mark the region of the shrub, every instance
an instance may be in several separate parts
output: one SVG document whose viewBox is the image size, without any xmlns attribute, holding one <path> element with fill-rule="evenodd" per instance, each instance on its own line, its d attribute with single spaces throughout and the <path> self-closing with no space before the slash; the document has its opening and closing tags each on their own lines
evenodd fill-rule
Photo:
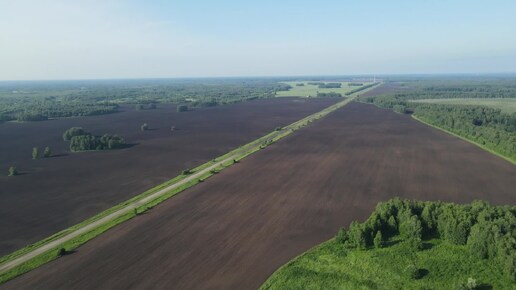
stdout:
<svg viewBox="0 0 516 290">
<path fill-rule="evenodd" d="M 358 249 L 365 249 L 367 246 L 367 241 L 363 225 L 355 221 L 351 223 L 349 231 L 349 245 Z"/>
<path fill-rule="evenodd" d="M 19 174 L 16 168 L 17 167 L 11 166 L 8 171 L 8 176 L 15 176 Z"/>
<path fill-rule="evenodd" d="M 405 272 L 407 276 L 411 279 L 415 279 L 413 280 L 420 279 L 422 276 L 422 271 L 416 267 L 417 266 L 413 264 L 409 264 L 405 269 Z"/>
<path fill-rule="evenodd" d="M 148 125 L 149 124 L 145 123 L 141 125 L 141 131 L 147 131 L 148 129 Z"/>
<path fill-rule="evenodd" d="M 32 152 L 32 159 L 37 159 L 39 155 L 38 149 L 37 147 L 33 147 Z"/>
<path fill-rule="evenodd" d="M 347 230 L 343 228 L 341 228 L 335 237 L 337 242 L 344 244 L 349 240 L 349 235 Z"/>
<path fill-rule="evenodd" d="M 468 278 L 467 282 L 463 283 L 460 283 L 457 288 L 459 290 L 474 290 L 479 288 L 479 286 L 476 281 L 476 279 L 470 278 Z"/>
<path fill-rule="evenodd" d="M 44 158 L 48 158 L 51 157 L 52 154 L 51 151 L 50 147 L 46 146 L 48 147 L 45 147 L 43 155 Z"/>
<path fill-rule="evenodd" d="M 90 134 L 81 127 L 72 127 L 64 132 L 63 135 L 63 140 L 65 141 L 69 141 L 75 136 L 89 135 Z"/>
</svg>

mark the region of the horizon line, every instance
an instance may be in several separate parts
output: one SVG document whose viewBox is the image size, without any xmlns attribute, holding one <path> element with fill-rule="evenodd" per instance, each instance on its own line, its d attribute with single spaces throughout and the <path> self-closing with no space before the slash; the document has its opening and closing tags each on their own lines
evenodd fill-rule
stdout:
<svg viewBox="0 0 516 290">
<path fill-rule="evenodd" d="M 183 80 L 206 79 L 266 79 L 289 78 L 319 78 L 342 77 L 371 77 L 408 76 L 479 76 L 504 75 L 508 76 L 512 75 L 516 75 L 516 71 L 511 72 L 457 72 L 435 73 L 386 73 L 342 74 L 298 75 L 261 75 L 253 76 L 249 75 L 239 76 L 230 75 L 226 76 L 200 76 L 168 77 L 117 77 L 95 78 L 71 78 L 67 79 L 63 78 L 49 79 L 8 79 L 0 80 L 0 82 L 35 82 L 56 81 L 60 81 L 64 82 L 69 81 L 111 81 L 134 80 Z"/>
</svg>

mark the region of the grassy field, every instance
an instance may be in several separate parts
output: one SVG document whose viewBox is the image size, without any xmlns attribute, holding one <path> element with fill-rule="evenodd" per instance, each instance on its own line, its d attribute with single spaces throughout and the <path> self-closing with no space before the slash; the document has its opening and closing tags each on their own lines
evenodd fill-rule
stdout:
<svg viewBox="0 0 516 290">
<path fill-rule="evenodd" d="M 273 275 L 260 289 L 456 289 L 460 283 L 466 283 L 469 278 L 474 278 L 480 286 L 478 289 L 514 289 L 514 284 L 505 277 L 500 266 L 491 261 L 478 259 L 470 254 L 464 246 L 458 246 L 436 239 L 425 242 L 425 250 L 414 252 L 407 248 L 406 244 L 398 239 L 391 240 L 391 246 L 379 249 L 361 250 L 350 250 L 345 248 L 343 244 L 338 243 L 333 239 L 313 249 L 287 264 Z M 419 279 L 412 279 L 406 271 L 407 265 L 415 264 L 420 270 L 423 277 Z"/>
<path fill-rule="evenodd" d="M 459 98 L 461 99 L 431 99 L 413 100 L 410 102 L 426 103 L 441 104 L 464 105 L 478 105 L 490 107 L 500 109 L 506 113 L 516 113 L 516 98 L 463 98 L 465 99 Z"/>
<path fill-rule="evenodd" d="M 359 88 L 359 86 L 349 86 L 349 82 L 341 82 L 341 88 L 318 88 L 318 85 L 309 85 L 309 83 L 314 81 L 296 81 L 292 82 L 284 82 L 289 85 L 293 88 L 288 91 L 278 91 L 275 95 L 279 97 L 286 96 L 309 97 L 307 96 L 313 97 L 317 96 L 317 92 L 324 93 L 334 92 L 342 94 L 344 97 L 344 94 L 353 90 L 354 89 Z M 301 84 L 302 82 L 305 86 L 296 86 L 296 84 Z M 370 83 L 360 82 L 366 85 Z M 329 83 L 328 81 L 323 83 Z"/>
</svg>

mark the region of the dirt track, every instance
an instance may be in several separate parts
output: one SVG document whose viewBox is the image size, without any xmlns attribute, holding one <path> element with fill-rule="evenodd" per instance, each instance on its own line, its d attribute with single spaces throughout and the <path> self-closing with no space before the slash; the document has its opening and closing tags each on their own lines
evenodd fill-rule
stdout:
<svg viewBox="0 0 516 290">
<path fill-rule="evenodd" d="M 342 109 L 246 159 L 209 180 L 160 205 L 148 213 L 123 224 L 83 246 L 78 252 L 59 259 L 3 285 L 1 289 L 144 289 L 152 288 L 185 289 L 255 289 L 278 267 L 293 257 L 334 235 L 340 226 L 346 226 L 354 219 L 365 219 L 377 202 L 395 196 L 428 200 L 440 200 L 466 202 L 476 199 L 484 199 L 496 204 L 516 204 L 516 167 L 509 163 L 466 142 L 419 123 L 408 116 L 401 115 L 366 104 L 352 103 Z"/>
<path fill-rule="evenodd" d="M 4 206 L 0 207 L 0 255 L 6 254 L 84 220 L 97 213 L 163 182 L 179 174 L 186 168 L 192 168 L 272 131 L 278 126 L 284 126 L 335 103 L 339 99 L 314 99 L 283 98 L 252 101 L 183 113 L 178 113 L 173 105 L 159 105 L 157 110 L 135 111 L 133 107 L 124 107 L 124 112 L 99 116 L 28 123 L 0 123 L 0 202 Z M 64 131 L 73 126 L 81 126 L 95 134 L 112 133 L 121 134 L 129 143 L 138 144 L 128 149 L 70 154 L 61 136 Z M 51 147 L 54 154 L 62 156 L 45 159 L 32 160 L 30 155 L 33 145 L 41 149 L 48 145 Z M 16 165 L 23 175 L 7 178 L 7 169 L 11 164 Z M 140 132 L 140 125 L 148 122 L 151 131 Z M 176 126 L 177 130 L 171 133 L 171 125 Z"/>
</svg>

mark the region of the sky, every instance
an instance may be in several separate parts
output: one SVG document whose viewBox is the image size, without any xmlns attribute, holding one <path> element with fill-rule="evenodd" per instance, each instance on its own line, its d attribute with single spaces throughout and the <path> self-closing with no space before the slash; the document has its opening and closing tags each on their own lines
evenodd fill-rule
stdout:
<svg viewBox="0 0 516 290">
<path fill-rule="evenodd" d="M 438 73 L 493 73 L 516 72 L 516 0 L 466 1 L 458 0 L 440 1 L 415 0 L 325 1 L 272 1 L 268 0 L 254 1 L 219 0 L 215 1 L 189 1 L 75 0 L 60 1 L 44 0 L 0 0 L 0 80 L 90 79 L 255 76 L 276 76 Z"/>
</svg>

